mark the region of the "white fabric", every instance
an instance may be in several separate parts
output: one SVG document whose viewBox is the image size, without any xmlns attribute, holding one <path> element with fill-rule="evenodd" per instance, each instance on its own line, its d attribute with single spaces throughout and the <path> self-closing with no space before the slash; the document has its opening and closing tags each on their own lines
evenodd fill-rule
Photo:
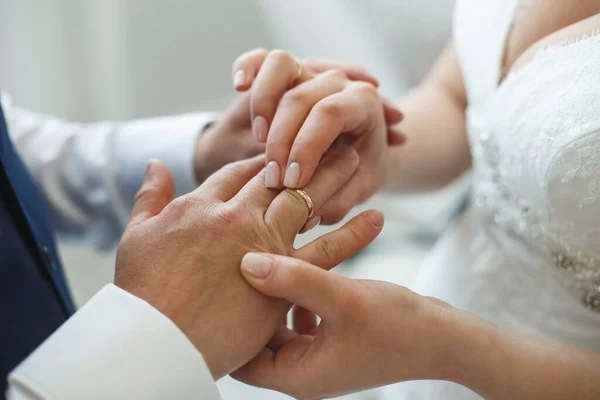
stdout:
<svg viewBox="0 0 600 400">
<path fill-rule="evenodd" d="M 519 16 L 519 0 L 460 0 L 455 17 L 455 38 L 469 99 L 467 118 L 468 131 L 474 163 L 474 184 L 472 207 L 438 244 L 425 265 L 414 287 L 419 293 L 437 297 L 503 326 L 552 338 L 586 349 L 600 352 L 600 37 L 593 36 L 574 43 L 541 51 L 527 65 L 510 74 L 499 86 L 501 65 L 506 38 L 514 19 Z M 395 385 L 382 389 L 382 399 L 443 399 L 463 400 L 480 398 L 468 389 L 447 382 L 420 381 Z"/>
<path fill-rule="evenodd" d="M 97 294 L 10 374 L 8 400 L 86 400 L 186 399 L 219 400 L 220 396 L 202 356 L 188 339 L 172 321 L 146 302 L 110 283 Z"/>
<path fill-rule="evenodd" d="M 60 236 L 87 240 L 98 248 L 108 248 L 116 244 L 128 220 L 133 198 L 140 186 L 148 159 L 156 157 L 168 164 L 175 180 L 178 194 L 189 192 L 196 187 L 193 169 L 193 157 L 196 141 L 201 131 L 215 119 L 213 113 L 198 113 L 125 122 L 72 123 L 53 117 L 32 112 L 12 105 L 9 97 L 2 93 L 2 104 L 12 140 L 45 197 L 55 230 Z"/>
</svg>

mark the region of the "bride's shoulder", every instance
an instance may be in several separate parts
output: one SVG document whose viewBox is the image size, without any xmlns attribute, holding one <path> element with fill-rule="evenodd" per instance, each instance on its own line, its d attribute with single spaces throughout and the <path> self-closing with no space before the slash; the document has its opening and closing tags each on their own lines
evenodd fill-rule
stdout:
<svg viewBox="0 0 600 400">
<path fill-rule="evenodd" d="M 505 75 L 511 70 L 524 65 L 540 50 L 547 47 L 555 46 L 572 41 L 576 41 L 584 37 L 598 35 L 600 31 L 600 0 L 578 0 L 574 1 L 554 0 L 520 0 L 523 4 L 521 11 L 512 28 L 507 41 L 505 57 L 503 64 L 503 70 Z"/>
</svg>

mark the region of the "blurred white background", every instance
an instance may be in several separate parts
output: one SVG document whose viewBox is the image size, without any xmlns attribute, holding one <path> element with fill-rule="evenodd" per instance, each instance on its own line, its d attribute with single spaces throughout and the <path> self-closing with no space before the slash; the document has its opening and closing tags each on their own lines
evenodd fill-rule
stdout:
<svg viewBox="0 0 600 400">
<path fill-rule="evenodd" d="M 14 104 L 77 121 L 119 120 L 199 110 L 222 110 L 235 96 L 231 83 L 231 62 L 242 52 L 255 47 L 283 48 L 299 56 L 322 56 L 355 62 L 364 66 L 379 78 L 384 95 L 396 98 L 421 79 L 446 40 L 450 37 L 453 0 L 220 0 L 0 0 L 0 88 L 12 95 Z M 463 183 L 437 194 L 408 198 L 378 196 L 364 207 L 377 207 L 386 213 L 386 227 L 382 236 L 368 249 L 341 267 L 340 272 L 355 277 L 376 278 L 409 285 L 429 247 L 444 228 L 461 200 L 465 187 Z M 82 305 L 94 292 L 112 279 L 114 254 L 100 254 L 73 244 L 62 244 L 62 254 L 76 301 Z M 285 396 L 245 387 L 229 379 L 219 382 L 224 399 L 281 399 Z M 362 399 L 376 399 L 375 392 L 358 396 Z"/>
</svg>

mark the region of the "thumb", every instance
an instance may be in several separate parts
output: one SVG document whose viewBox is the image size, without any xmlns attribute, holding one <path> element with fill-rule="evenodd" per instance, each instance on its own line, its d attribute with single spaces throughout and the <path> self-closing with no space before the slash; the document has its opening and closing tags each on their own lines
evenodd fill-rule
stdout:
<svg viewBox="0 0 600 400">
<path fill-rule="evenodd" d="M 134 226 L 158 214 L 174 199 L 175 189 L 175 184 L 171 174 L 167 166 L 161 161 L 157 159 L 150 159 L 146 167 L 146 173 L 140 189 L 134 199 L 134 204 L 129 223 L 129 226 Z"/>
<path fill-rule="evenodd" d="M 249 284 L 259 291 L 267 295 L 289 301 L 315 313 L 325 320 L 335 319 L 339 314 L 338 310 L 344 301 L 344 295 L 351 290 L 345 290 L 348 285 L 348 279 L 298 259 L 278 255 L 259 253 L 247 253 L 241 263 L 242 274 Z"/>
</svg>

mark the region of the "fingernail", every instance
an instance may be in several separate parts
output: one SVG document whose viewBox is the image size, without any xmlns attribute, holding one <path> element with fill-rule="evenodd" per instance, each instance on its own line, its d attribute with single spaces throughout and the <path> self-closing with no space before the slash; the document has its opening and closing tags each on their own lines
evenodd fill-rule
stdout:
<svg viewBox="0 0 600 400">
<path fill-rule="evenodd" d="M 305 224 L 303 232 L 306 232 L 314 228 L 319 225 L 322 219 L 319 215 L 318 217 L 314 217 L 311 219 Z"/>
<path fill-rule="evenodd" d="M 266 278 L 269 274 L 272 268 L 273 264 L 273 258 L 257 253 L 247 253 L 243 258 L 241 264 L 241 269 L 246 273 L 252 276 L 257 278 L 262 279 Z"/>
<path fill-rule="evenodd" d="M 259 142 L 265 142 L 267 138 L 268 132 L 268 126 L 267 122 L 265 118 L 261 116 L 256 116 L 253 122 L 252 128 L 255 139 Z"/>
<path fill-rule="evenodd" d="M 380 212 L 372 211 L 367 214 L 367 218 L 372 224 L 374 226 L 377 228 L 381 228 L 383 226 L 384 222 L 384 217 L 382 213 Z"/>
<path fill-rule="evenodd" d="M 237 88 L 241 86 L 245 83 L 245 74 L 244 70 L 239 70 L 235 72 L 233 79 L 233 83 L 235 88 Z"/>
<path fill-rule="evenodd" d="M 272 161 L 268 163 L 266 169 L 265 182 L 265 186 L 269 188 L 275 188 L 279 187 L 281 179 L 280 174 L 280 170 L 279 166 L 276 161 Z"/>
<path fill-rule="evenodd" d="M 289 188 L 295 188 L 300 178 L 300 165 L 296 162 L 294 162 L 288 166 L 285 176 L 284 182 L 284 186 L 288 187 Z"/>
</svg>

